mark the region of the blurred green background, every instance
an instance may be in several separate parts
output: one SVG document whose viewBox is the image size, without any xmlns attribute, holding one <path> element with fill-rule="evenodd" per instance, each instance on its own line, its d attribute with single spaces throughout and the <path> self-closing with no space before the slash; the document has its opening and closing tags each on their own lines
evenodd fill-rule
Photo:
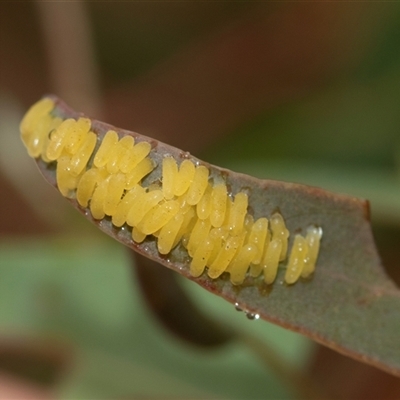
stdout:
<svg viewBox="0 0 400 400">
<path fill-rule="evenodd" d="M 108 2 L 0 3 L 0 398 L 19 398 L 208 399 L 293 399 L 293 390 L 243 344 L 235 343 L 213 350 L 196 348 L 165 331 L 145 303 L 125 247 L 103 235 L 80 216 L 41 177 L 19 140 L 18 122 L 28 107 L 46 93 L 56 93 L 74 108 L 118 126 L 163 140 L 217 165 L 264 178 L 294 181 L 370 199 L 373 225 L 379 250 L 389 275 L 399 284 L 400 202 L 400 6 L 396 3 L 223 3 L 135 2 L 115 3 Z M 201 309 L 232 329 L 250 333 L 276 350 L 286 362 L 308 372 L 332 399 L 400 398 L 400 380 L 313 344 L 308 339 L 261 321 L 250 321 L 229 304 L 189 282 L 182 282 Z"/>
</svg>

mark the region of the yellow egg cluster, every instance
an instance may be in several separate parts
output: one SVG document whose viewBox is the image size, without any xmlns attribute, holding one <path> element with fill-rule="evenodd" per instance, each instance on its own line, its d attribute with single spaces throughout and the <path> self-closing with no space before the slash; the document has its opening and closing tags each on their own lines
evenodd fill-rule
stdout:
<svg viewBox="0 0 400 400">
<path fill-rule="evenodd" d="M 34 157 L 41 157 L 44 161 L 57 163 L 56 177 L 59 190 L 66 197 L 75 198 L 82 207 L 89 208 L 94 219 L 99 220 L 109 216 L 114 226 L 121 227 L 125 224 L 131 228 L 133 242 L 141 243 L 149 236 L 156 240 L 159 254 L 169 254 L 176 245 L 183 245 L 191 259 L 190 268 L 191 275 L 197 277 L 206 272 L 210 278 L 215 279 L 225 272 L 229 273 L 231 282 L 235 285 L 242 284 L 247 274 L 255 278 L 262 274 L 267 285 L 273 283 L 276 278 L 279 265 L 288 258 L 285 276 L 286 283 L 293 284 L 301 277 L 307 277 L 314 272 L 322 232 L 320 228 L 310 227 L 305 237 L 296 234 L 290 253 L 287 258 L 289 233 L 282 216 L 275 212 L 269 220 L 264 217 L 255 220 L 248 212 L 248 196 L 244 191 L 231 196 L 223 179 L 218 177 L 211 177 L 209 169 L 202 165 L 197 165 L 187 158 L 178 165 L 174 157 L 167 155 L 162 159 L 161 177 L 145 187 L 141 181 L 157 167 L 151 157 L 151 144 L 145 141 L 136 143 L 133 137 L 128 135 L 120 138 L 114 130 L 108 130 L 100 144 L 96 134 L 92 132 L 90 119 L 84 118 L 63 120 L 50 114 L 55 106 L 53 100 L 46 98 L 31 107 L 21 123 L 21 135 L 30 155 Z"/>
</svg>

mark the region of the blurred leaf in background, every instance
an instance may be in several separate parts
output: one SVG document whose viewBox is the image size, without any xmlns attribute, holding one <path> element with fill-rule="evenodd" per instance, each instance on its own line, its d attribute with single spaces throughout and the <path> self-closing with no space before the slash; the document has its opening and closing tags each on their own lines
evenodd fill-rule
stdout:
<svg viewBox="0 0 400 400">
<path fill-rule="evenodd" d="M 2 254 L 0 292 L 0 319 L 4 336 L 42 337 L 71 346 L 73 352 L 72 361 L 73 371 L 58 383 L 56 394 L 62 398 L 104 398 L 153 396 L 157 398 L 230 398 L 234 399 L 253 398 L 290 398 L 287 390 L 250 355 L 242 345 L 231 345 L 216 351 L 202 351 L 180 343 L 160 330 L 149 314 L 139 295 L 140 291 L 132 278 L 127 266 L 128 262 L 124 248 L 106 240 L 100 240 L 82 247 L 80 241 L 66 238 L 57 240 L 12 242 L 3 240 L 0 250 Z M 273 326 L 249 321 L 229 304 L 209 296 L 196 288 L 190 287 L 202 307 L 223 323 L 245 329 L 271 340 L 286 359 L 301 365 L 307 360 L 310 342 L 301 336 Z"/>
</svg>

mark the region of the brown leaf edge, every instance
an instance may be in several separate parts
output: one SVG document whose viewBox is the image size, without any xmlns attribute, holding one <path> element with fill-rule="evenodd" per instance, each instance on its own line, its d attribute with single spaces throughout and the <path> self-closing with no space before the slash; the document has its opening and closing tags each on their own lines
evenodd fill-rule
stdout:
<svg viewBox="0 0 400 400">
<path fill-rule="evenodd" d="M 369 202 L 352 197 L 331 193 L 320 189 L 298 184 L 259 179 L 214 166 L 200 160 L 188 153 L 148 137 L 98 121 L 92 119 L 92 130 L 98 135 L 99 143 L 109 129 L 116 130 L 120 136 L 131 135 L 138 141 L 148 141 L 152 146 L 152 158 L 157 164 L 155 170 L 144 180 L 145 184 L 159 180 L 161 160 L 167 154 L 174 156 L 177 160 L 190 159 L 209 168 L 211 177 L 222 176 L 231 192 L 236 193 L 245 189 L 249 194 L 249 209 L 255 218 L 269 215 L 278 210 L 284 217 L 292 237 L 295 232 L 303 232 L 311 225 L 321 226 L 324 232 L 316 273 L 311 279 L 289 286 L 283 283 L 283 272 L 278 273 L 277 281 L 269 287 L 260 279 L 247 278 L 241 286 L 233 286 L 225 275 L 214 281 L 205 274 L 196 279 L 189 274 L 189 259 L 184 249 L 177 247 L 167 256 L 158 255 L 154 240 L 147 239 L 141 244 L 132 242 L 129 229 L 113 227 L 109 218 L 97 221 L 92 218 L 89 210 L 79 206 L 75 199 L 68 199 L 83 215 L 110 236 L 143 255 L 177 272 L 249 313 L 258 314 L 261 318 L 305 335 L 339 352 L 382 369 L 400 377 L 400 291 L 385 273 L 376 250 L 370 224 Z M 55 96 L 49 96 L 55 101 L 56 107 L 52 114 L 65 118 L 77 118 L 84 115 L 73 110 Z M 38 166 L 47 181 L 56 187 L 55 163 L 48 164 L 37 158 Z"/>
</svg>

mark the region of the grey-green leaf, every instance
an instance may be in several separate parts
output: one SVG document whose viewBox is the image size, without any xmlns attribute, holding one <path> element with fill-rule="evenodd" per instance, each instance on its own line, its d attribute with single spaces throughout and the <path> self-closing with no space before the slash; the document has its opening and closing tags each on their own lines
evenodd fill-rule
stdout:
<svg viewBox="0 0 400 400">
<path fill-rule="evenodd" d="M 223 176 L 230 190 L 235 193 L 245 189 L 249 194 L 249 207 L 254 217 L 269 216 L 278 209 L 283 216 L 290 232 L 303 232 L 311 225 L 322 226 L 323 235 L 316 272 L 313 277 L 290 286 L 283 283 L 283 271 L 279 271 L 277 280 L 269 287 L 260 279 L 247 278 L 241 286 L 233 286 L 225 276 L 215 280 L 209 278 L 205 273 L 198 278 L 193 278 L 189 272 L 188 255 L 184 249 L 177 247 L 167 256 L 160 255 L 157 250 L 155 240 L 146 240 L 139 245 L 132 241 L 129 229 L 114 227 L 108 218 L 98 221 L 92 218 L 89 211 L 79 206 L 74 198 L 69 200 L 88 219 L 106 233 L 134 250 L 196 282 L 209 291 L 225 299 L 250 313 L 257 314 L 262 318 L 306 335 L 323 344 L 345 354 L 383 369 L 390 373 L 400 376 L 400 290 L 385 273 L 375 247 L 369 219 L 369 205 L 367 201 L 347 196 L 335 194 L 313 187 L 269 180 L 261 180 L 201 162 L 209 168 L 213 176 Z M 198 161 L 188 153 L 144 136 L 152 144 L 155 161 L 160 165 L 160 161 L 165 154 L 171 154 L 177 159 L 187 158 Z M 116 130 L 120 136 L 134 134 L 98 121 L 92 121 L 92 129 L 101 138 L 110 129 Z M 37 163 L 46 180 L 56 187 L 55 166 L 38 159 Z M 60 100 L 54 97 L 56 104 L 55 114 L 64 118 L 82 116 L 69 108 Z M 160 174 L 160 166 L 154 172 Z"/>
</svg>

